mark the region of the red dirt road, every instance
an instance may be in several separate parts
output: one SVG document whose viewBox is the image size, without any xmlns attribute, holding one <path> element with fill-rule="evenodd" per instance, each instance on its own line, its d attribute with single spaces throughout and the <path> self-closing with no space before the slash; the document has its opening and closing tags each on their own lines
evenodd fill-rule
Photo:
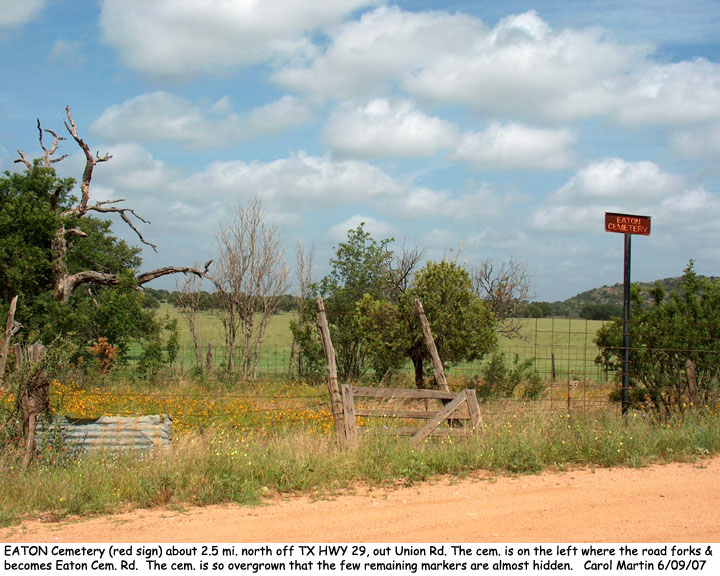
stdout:
<svg viewBox="0 0 720 576">
<path fill-rule="evenodd" d="M 445 480 L 392 489 L 362 489 L 325 500 L 313 500 L 307 497 L 278 497 L 259 507 L 219 506 L 194 508 L 181 512 L 168 509 L 143 510 L 87 520 L 56 523 L 29 522 L 0 531 L 0 540 L 7 542 L 150 542 L 171 543 L 194 542 L 502 542 L 720 542 L 720 457 L 691 464 L 672 464 L 641 469 L 595 469 L 512 477 L 477 476 L 456 482 Z"/>
</svg>

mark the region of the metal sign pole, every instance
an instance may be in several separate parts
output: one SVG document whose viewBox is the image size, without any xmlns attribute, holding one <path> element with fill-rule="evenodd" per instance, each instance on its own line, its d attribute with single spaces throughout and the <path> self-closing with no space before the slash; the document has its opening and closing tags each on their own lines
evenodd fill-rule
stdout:
<svg viewBox="0 0 720 576">
<path fill-rule="evenodd" d="M 630 402 L 629 393 L 629 370 L 630 334 L 630 311 L 631 301 L 630 297 L 631 287 L 631 234 L 626 233 L 624 236 L 624 274 L 623 327 L 623 358 L 622 381 L 622 415 L 625 416 L 628 414 Z"/>
<path fill-rule="evenodd" d="M 630 347 L 631 267 L 631 235 L 638 235 L 649 236 L 651 231 L 651 217 L 645 216 L 605 212 L 605 232 L 624 233 L 624 290 L 623 313 L 623 347 L 622 384 L 622 415 L 626 416 L 629 412 L 630 402 Z"/>
</svg>

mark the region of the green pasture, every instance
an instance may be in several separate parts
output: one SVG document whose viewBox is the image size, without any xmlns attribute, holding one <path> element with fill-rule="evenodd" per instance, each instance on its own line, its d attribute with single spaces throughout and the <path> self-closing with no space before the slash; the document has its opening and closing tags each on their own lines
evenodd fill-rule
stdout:
<svg viewBox="0 0 720 576">
<path fill-rule="evenodd" d="M 507 362 L 512 362 L 517 354 L 520 361 L 533 357 L 535 369 L 542 380 L 560 382 L 566 381 L 600 383 L 609 379 L 594 362 L 598 352 L 593 340 L 598 329 L 603 325 L 602 321 L 560 318 L 521 319 L 522 326 L 519 337 L 499 339 L 498 351 L 505 354 Z M 290 322 L 295 314 L 291 312 L 284 312 L 272 317 L 261 349 L 259 371 L 263 376 L 285 376 L 289 371 L 292 342 Z M 197 323 L 200 345 L 204 359 L 208 344 L 212 345 L 215 364 L 223 362 L 225 345 L 222 323 L 217 315 L 207 311 L 198 313 Z M 178 319 L 180 352 L 176 364 L 188 370 L 196 365 L 193 343 L 187 324 L 177 308 L 164 302 L 158 311 L 159 318 Z M 482 361 L 448 366 L 448 376 L 461 378 L 475 376 L 481 372 Z M 131 356 L 137 356 L 140 352 L 138 348 L 131 351 Z M 409 364 L 404 372 L 411 373 Z"/>
</svg>

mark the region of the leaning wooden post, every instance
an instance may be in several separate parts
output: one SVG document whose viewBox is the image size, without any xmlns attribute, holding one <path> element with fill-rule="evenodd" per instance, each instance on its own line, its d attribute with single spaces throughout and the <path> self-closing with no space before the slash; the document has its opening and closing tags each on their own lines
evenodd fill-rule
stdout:
<svg viewBox="0 0 720 576">
<path fill-rule="evenodd" d="M 25 448 L 22 465 L 26 469 L 32 459 L 35 449 L 35 429 L 38 417 L 49 409 L 49 381 L 45 367 L 41 363 L 46 350 L 42 343 L 37 342 L 29 348 L 26 361 L 28 367 L 23 367 L 25 374 L 21 379 L 24 385 L 18 392 L 20 397 L 25 435 Z"/>
<path fill-rule="evenodd" d="M 415 303 L 415 308 L 420 320 L 422 330 L 426 344 L 431 356 L 435 380 L 439 388 L 444 391 L 449 391 L 449 389 L 445 375 L 443 365 L 438 353 L 423 306 L 420 300 L 416 298 Z"/>
<path fill-rule="evenodd" d="M 317 305 L 317 322 L 320 330 L 323 347 L 326 359 L 328 379 L 327 381 L 336 433 L 338 440 L 342 443 L 346 443 L 346 437 L 344 417 L 343 402 L 338 385 L 336 361 L 334 348 L 331 339 L 322 297 L 319 294 L 316 299 Z"/>
<path fill-rule="evenodd" d="M 0 351 L 0 382 L 4 381 L 4 376 L 8 358 L 11 338 L 13 336 L 15 323 L 14 318 L 18 297 L 16 295 L 11 301 L 9 309 L 2 347 Z"/>
</svg>

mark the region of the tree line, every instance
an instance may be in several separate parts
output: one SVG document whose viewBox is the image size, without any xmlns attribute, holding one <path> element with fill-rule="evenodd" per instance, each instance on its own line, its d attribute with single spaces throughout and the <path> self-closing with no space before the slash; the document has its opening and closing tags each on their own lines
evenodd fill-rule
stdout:
<svg viewBox="0 0 720 576">
<path fill-rule="evenodd" d="M 326 276 L 314 278 L 314 251 L 298 245 L 294 256 L 297 293 L 290 296 L 290 270 L 281 246 L 279 229 L 266 221 L 259 195 L 239 204 L 230 220 L 218 228 L 216 250 L 202 266 L 168 266 L 143 272 L 140 249 L 115 236 L 108 215 L 118 216 L 142 244 L 155 248 L 139 228 L 147 221 L 120 200 L 92 201 L 93 171 L 112 157 L 92 153 L 80 134 L 68 108 L 65 128 L 86 159 L 81 179 L 59 178 L 53 166 L 67 156 L 56 156 L 64 137 L 36 123 L 43 156 L 31 162 L 20 149 L 18 161 L 25 172 L 5 172 L 0 184 L 0 313 L 9 320 L 2 346 L 2 367 L 7 366 L 10 336 L 26 345 L 35 341 L 71 343 L 77 358 L 121 361 L 133 341 L 142 343 L 143 353 L 140 364 L 150 370 L 160 362 L 171 362 L 177 352 L 177 326 L 154 313 L 160 299 L 176 305 L 193 338 L 198 368 L 205 365 L 197 333 L 198 312 L 209 309 L 221 319 L 225 340 L 225 369 L 248 379 L 257 378 L 258 358 L 270 318 L 280 310 L 294 311 L 292 367 L 301 377 L 322 374 L 324 360 L 315 319 L 315 297 L 322 296 L 337 357 L 338 377 L 345 379 L 361 378 L 371 372 L 382 382 L 406 363 L 412 364 L 416 387 L 433 386 L 414 302 L 423 303 L 440 356 L 449 365 L 483 358 L 495 351 L 499 334 L 517 337 L 523 325 L 517 318 L 559 315 L 557 303 L 531 302 L 531 285 L 524 263 L 513 260 L 499 265 L 488 260 L 469 267 L 458 256 L 429 262 L 420 248 L 393 249 L 393 238 L 375 239 L 361 223 L 336 245 Z M 688 402 L 708 401 L 716 395 L 720 378 L 720 281 L 696 276 L 692 263 L 669 294 L 659 285 L 644 299 L 635 288 L 633 306 L 638 324 L 632 358 L 634 369 L 632 381 L 637 401 L 657 413 Z M 605 325 L 598 334 L 599 363 L 617 373 L 621 325 L 616 322 Z M 621 311 L 614 304 L 585 302 L 580 314 L 590 318 L 618 317 Z M 176 291 L 156 290 L 144 285 L 168 274 L 178 278 Z M 12 301 L 12 324 L 8 312 Z"/>
</svg>

